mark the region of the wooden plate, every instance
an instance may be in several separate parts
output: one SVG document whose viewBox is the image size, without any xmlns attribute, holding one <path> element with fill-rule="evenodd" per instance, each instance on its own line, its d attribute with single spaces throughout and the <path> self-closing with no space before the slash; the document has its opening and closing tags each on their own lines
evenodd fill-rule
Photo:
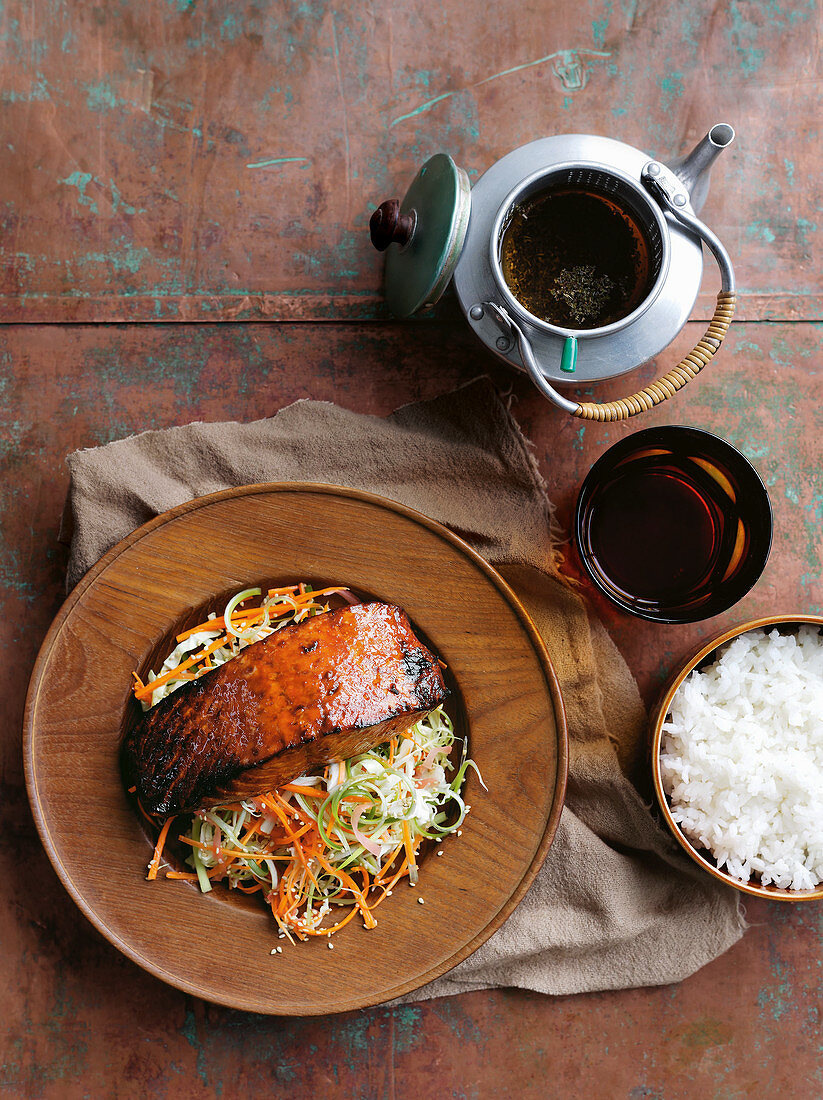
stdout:
<svg viewBox="0 0 823 1100">
<path fill-rule="evenodd" d="M 248 486 L 191 501 L 144 525 L 110 551 L 75 588 L 47 635 L 32 674 L 24 721 L 26 776 L 33 813 L 47 852 L 70 895 L 99 931 L 132 960 L 174 987 L 218 1003 L 263 1014 L 310 1015 L 365 1007 L 404 994 L 444 973 L 475 950 L 512 913 L 546 856 L 559 819 L 566 782 L 567 734 L 558 685 L 542 640 L 508 585 L 480 556 L 442 526 L 398 504 L 343 487 L 291 483 Z M 215 596 L 270 578 L 339 582 L 403 607 L 451 670 L 470 745 L 489 792 L 469 773 L 465 793 L 472 808 L 460 835 L 442 842 L 443 858 L 424 857 L 418 888 L 396 887 L 372 932 L 351 923 L 335 937 L 333 953 L 324 941 L 282 942 L 263 906 L 220 887 L 205 896 L 189 883 L 144 879 L 151 846 L 123 789 L 118 766 L 118 741 L 129 706 L 131 673 L 142 666 L 160 639 Z M 269 953 L 280 941 L 283 953 Z"/>
</svg>

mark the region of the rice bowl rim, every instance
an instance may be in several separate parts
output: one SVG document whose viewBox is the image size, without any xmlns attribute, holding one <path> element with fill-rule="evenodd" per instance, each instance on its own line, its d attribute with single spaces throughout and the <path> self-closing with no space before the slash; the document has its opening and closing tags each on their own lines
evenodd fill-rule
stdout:
<svg viewBox="0 0 823 1100">
<path fill-rule="evenodd" d="M 752 880 L 746 883 L 736 879 L 700 854 L 675 821 L 663 785 L 660 764 L 662 728 L 676 693 L 689 674 L 710 659 L 720 647 L 739 636 L 757 630 L 761 631 L 772 626 L 797 627 L 814 624 L 823 630 L 823 615 L 805 614 L 774 615 L 751 620 L 727 630 L 703 643 L 671 676 L 652 712 L 649 725 L 652 775 L 655 796 L 660 810 L 674 838 L 697 865 L 718 880 L 744 893 L 768 900 L 796 902 L 823 899 L 823 883 L 813 890 L 795 891 L 773 886 L 763 886 Z"/>
</svg>

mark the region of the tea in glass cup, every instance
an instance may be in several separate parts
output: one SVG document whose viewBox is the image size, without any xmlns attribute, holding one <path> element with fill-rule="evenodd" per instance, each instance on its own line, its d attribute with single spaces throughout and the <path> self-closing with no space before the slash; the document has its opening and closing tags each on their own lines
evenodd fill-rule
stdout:
<svg viewBox="0 0 823 1100">
<path fill-rule="evenodd" d="M 652 621 L 671 623 L 697 622 L 728 609 L 748 592 L 764 569 L 771 545 L 772 515 L 767 491 L 756 471 L 742 454 L 724 440 L 705 431 L 684 426 L 663 426 L 635 433 L 613 446 L 597 461 L 585 479 L 578 498 L 575 517 L 576 542 L 582 564 L 597 587 L 622 610 Z"/>
</svg>

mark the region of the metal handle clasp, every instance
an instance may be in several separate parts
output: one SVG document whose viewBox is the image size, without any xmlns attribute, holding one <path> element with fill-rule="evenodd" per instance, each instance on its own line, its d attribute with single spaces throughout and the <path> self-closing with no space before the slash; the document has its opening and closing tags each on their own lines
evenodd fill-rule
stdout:
<svg viewBox="0 0 823 1100">
<path fill-rule="evenodd" d="M 483 306 L 507 335 L 516 341 L 522 363 L 538 390 L 548 399 L 566 412 L 575 413 L 580 405 L 565 398 L 553 388 L 538 365 L 531 344 L 526 335 L 504 307 L 492 302 L 484 302 Z"/>
<path fill-rule="evenodd" d="M 731 259 L 721 241 L 711 229 L 693 214 L 684 210 L 690 199 L 682 183 L 676 175 L 658 162 L 652 161 L 645 165 L 641 173 L 641 181 L 663 210 L 694 233 L 707 246 L 714 256 L 720 271 L 722 293 L 735 293 L 735 279 Z"/>
</svg>

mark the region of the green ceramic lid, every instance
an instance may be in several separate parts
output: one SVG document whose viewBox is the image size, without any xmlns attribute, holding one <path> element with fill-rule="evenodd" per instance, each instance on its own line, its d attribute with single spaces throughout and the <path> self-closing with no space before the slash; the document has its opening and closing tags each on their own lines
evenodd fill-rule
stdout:
<svg viewBox="0 0 823 1100">
<path fill-rule="evenodd" d="M 435 155 L 423 165 L 400 205 L 400 218 L 413 214 L 413 229 L 408 243 L 402 246 L 392 242 L 387 249 L 385 273 L 385 296 L 388 307 L 397 316 L 406 317 L 437 302 L 448 285 L 462 250 L 469 221 L 471 189 L 467 174 L 455 164 L 450 156 L 441 153 Z"/>
</svg>

